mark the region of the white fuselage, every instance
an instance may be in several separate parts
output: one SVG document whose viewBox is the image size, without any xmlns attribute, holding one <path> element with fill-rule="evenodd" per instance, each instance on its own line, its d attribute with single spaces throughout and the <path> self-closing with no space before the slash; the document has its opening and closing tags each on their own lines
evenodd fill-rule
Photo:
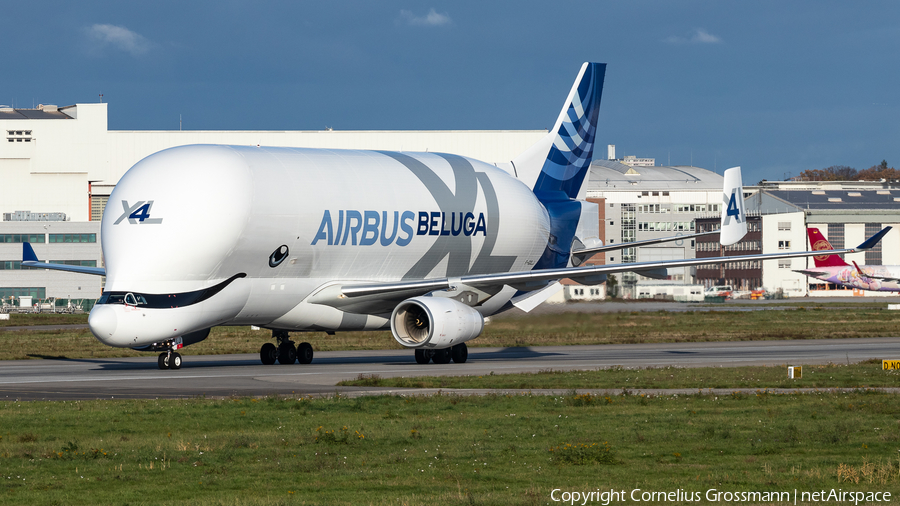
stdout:
<svg viewBox="0 0 900 506">
<path fill-rule="evenodd" d="M 862 290 L 900 292 L 900 285 L 897 281 L 900 277 L 900 266 L 864 265 L 860 265 L 858 270 L 853 266 L 832 266 L 811 268 L 803 272 L 817 279 Z"/>
<path fill-rule="evenodd" d="M 168 149 L 145 158 L 128 171 L 111 194 L 100 231 L 107 276 L 105 292 L 113 298 L 133 293 L 138 303 L 98 303 L 90 315 L 91 330 L 104 344 L 136 348 L 218 325 L 255 325 L 288 330 L 357 330 L 386 328 L 390 309 L 354 312 L 311 302 L 310 297 L 334 284 L 413 280 L 529 270 L 546 248 L 550 226 L 547 211 L 524 183 L 491 165 L 457 156 L 440 154 L 198 145 Z M 509 299 L 515 290 L 505 290 L 479 310 L 494 311 Z"/>
</svg>

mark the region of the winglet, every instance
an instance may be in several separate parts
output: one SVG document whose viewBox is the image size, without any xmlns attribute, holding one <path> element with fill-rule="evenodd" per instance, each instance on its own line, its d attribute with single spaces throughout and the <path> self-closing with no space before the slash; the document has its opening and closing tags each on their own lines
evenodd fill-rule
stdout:
<svg viewBox="0 0 900 506">
<path fill-rule="evenodd" d="M 28 242 L 23 242 L 23 262 L 29 262 L 27 261 L 35 262 L 39 262 L 39 261 L 30 243 Z"/>
<path fill-rule="evenodd" d="M 724 172 L 723 204 L 724 208 L 721 217 L 721 226 L 720 243 L 725 246 L 733 245 L 741 240 L 747 234 L 747 225 L 744 205 L 741 174 L 740 167 L 733 167 Z"/>
<path fill-rule="evenodd" d="M 56 270 L 102 276 L 106 274 L 104 268 L 90 267 L 75 265 L 48 263 L 41 262 L 37 257 L 31 244 L 27 242 L 23 242 L 23 252 L 21 266 L 29 268 Z"/>
<path fill-rule="evenodd" d="M 891 230 L 892 226 L 888 226 L 883 229 L 871 237 L 861 244 L 855 249 L 860 250 L 868 250 L 874 247 L 883 237 L 886 234 Z"/>
</svg>

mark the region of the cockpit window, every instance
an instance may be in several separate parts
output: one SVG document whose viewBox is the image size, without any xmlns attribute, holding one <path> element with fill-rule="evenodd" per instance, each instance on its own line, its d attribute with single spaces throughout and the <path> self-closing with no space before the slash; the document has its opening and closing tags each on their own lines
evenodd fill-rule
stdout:
<svg viewBox="0 0 900 506">
<path fill-rule="evenodd" d="M 98 304 L 114 304 L 156 309 L 184 307 L 204 301 L 219 292 L 236 279 L 246 277 L 246 273 L 240 273 L 214 286 L 196 291 L 168 294 L 146 294 L 131 292 L 105 292 L 96 303 Z"/>
<path fill-rule="evenodd" d="M 125 295 L 124 300 L 124 304 L 133 306 L 142 305 L 147 305 L 147 301 L 145 297 L 141 294 L 135 294 L 130 292 Z"/>
</svg>

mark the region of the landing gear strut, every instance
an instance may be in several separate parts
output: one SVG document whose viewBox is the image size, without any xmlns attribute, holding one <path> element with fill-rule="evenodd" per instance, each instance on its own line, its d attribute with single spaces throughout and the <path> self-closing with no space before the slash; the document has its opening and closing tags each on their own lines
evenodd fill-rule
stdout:
<svg viewBox="0 0 900 506">
<path fill-rule="evenodd" d="M 464 342 L 448 348 L 440 349 L 415 349 L 415 359 L 418 364 L 426 364 L 432 361 L 436 364 L 448 364 L 452 361 L 456 363 L 465 363 L 468 355 L 467 346 Z"/>
<path fill-rule="evenodd" d="M 290 340 L 288 331 L 284 330 L 273 330 L 273 338 L 275 338 L 278 344 L 267 343 L 263 344 L 260 350 L 260 354 L 261 362 L 265 365 L 273 365 L 276 361 L 280 364 L 292 364 L 298 361 L 302 364 L 308 364 L 312 361 L 313 355 L 313 350 L 311 344 L 304 342 L 295 346 L 294 342 Z"/>
</svg>

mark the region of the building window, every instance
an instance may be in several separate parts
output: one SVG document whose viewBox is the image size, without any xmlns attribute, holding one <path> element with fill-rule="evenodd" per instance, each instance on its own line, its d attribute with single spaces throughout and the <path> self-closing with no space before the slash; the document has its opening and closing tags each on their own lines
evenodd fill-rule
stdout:
<svg viewBox="0 0 900 506">
<path fill-rule="evenodd" d="M 32 130 L 7 130 L 7 138 L 8 142 L 31 142 L 32 138 Z"/>
<path fill-rule="evenodd" d="M 76 266 L 87 267 L 96 267 L 96 260 L 50 260 L 50 264 L 51 263 Z"/>
<path fill-rule="evenodd" d="M 89 234 L 50 234 L 50 243 L 96 243 L 96 233 L 91 233 Z"/>
<path fill-rule="evenodd" d="M 103 213 L 107 204 L 109 197 L 105 196 L 92 195 L 90 198 L 91 214 L 90 221 L 101 221 Z"/>
<path fill-rule="evenodd" d="M 878 242 L 872 249 L 865 251 L 865 264 L 870 265 L 882 265 L 882 242 Z M 882 229 L 882 224 L 878 223 L 865 223 L 865 237 L 870 237 Z"/>
<path fill-rule="evenodd" d="M 827 239 L 834 249 L 844 249 L 844 224 L 827 224 Z"/>
<path fill-rule="evenodd" d="M 786 240 L 782 240 L 778 241 L 778 249 L 781 250 L 790 250 L 791 248 L 790 241 Z"/>
<path fill-rule="evenodd" d="M 0 234 L 0 243 L 21 243 L 25 242 L 34 243 L 45 243 L 45 234 Z"/>
<path fill-rule="evenodd" d="M 778 230 L 781 231 L 790 231 L 791 229 L 791 222 L 778 222 Z"/>
<path fill-rule="evenodd" d="M 792 261 L 791 259 L 779 259 L 778 262 L 778 268 L 781 269 L 791 269 Z"/>
<path fill-rule="evenodd" d="M 21 261 L 0 261 L 0 270 L 21 270 Z"/>
<path fill-rule="evenodd" d="M 8 300 L 11 298 L 23 296 L 30 296 L 36 299 L 42 299 L 46 298 L 46 287 L 0 287 L 0 298 Z"/>
</svg>

